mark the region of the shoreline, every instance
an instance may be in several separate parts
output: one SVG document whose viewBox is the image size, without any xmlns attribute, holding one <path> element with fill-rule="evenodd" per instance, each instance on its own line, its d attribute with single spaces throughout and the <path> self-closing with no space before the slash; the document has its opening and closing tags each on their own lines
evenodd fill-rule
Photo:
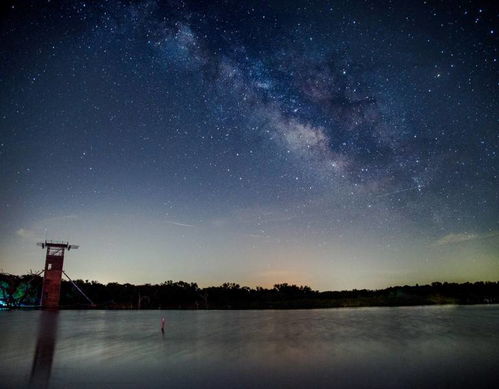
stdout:
<svg viewBox="0 0 499 389">
<path fill-rule="evenodd" d="M 340 291 L 317 291 L 308 286 L 284 284 L 277 284 L 272 288 L 251 288 L 234 283 L 225 283 L 221 285 L 201 288 L 196 283 L 180 281 L 167 281 L 160 284 L 152 284 L 138 285 L 113 283 L 103 284 L 93 281 L 74 280 L 70 282 L 62 280 L 58 305 L 61 309 L 143 310 L 147 309 L 184 310 L 220 310 L 315 309 L 369 307 L 385 307 L 453 305 L 499 304 L 499 282 L 450 283 L 434 282 L 430 284 L 409 286 L 396 286 L 377 290 L 359 289 Z M 2 273 L 0 277 L 0 307 L 11 308 L 39 309 L 43 277 L 29 275 L 17 276 Z"/>
<path fill-rule="evenodd" d="M 294 308 L 286 307 L 281 308 L 277 307 L 251 308 L 222 308 L 218 307 L 210 308 L 165 308 L 161 307 L 155 308 L 121 308 L 99 307 L 65 306 L 61 306 L 57 309 L 44 309 L 40 306 L 32 307 L 28 306 L 22 307 L 15 307 L 11 308 L 1 307 L 0 311 L 87 311 L 297 311 L 340 309 L 382 308 L 405 308 L 428 307 L 446 307 L 483 306 L 499 306 L 499 302 L 491 303 L 444 303 L 440 304 L 386 305 L 363 305 L 316 307 L 298 307 Z"/>
</svg>

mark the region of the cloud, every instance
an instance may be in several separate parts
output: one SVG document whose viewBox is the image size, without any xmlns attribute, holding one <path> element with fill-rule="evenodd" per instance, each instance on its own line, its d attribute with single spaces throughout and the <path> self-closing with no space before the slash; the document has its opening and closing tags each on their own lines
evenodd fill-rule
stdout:
<svg viewBox="0 0 499 389">
<path fill-rule="evenodd" d="M 185 227 L 195 227 L 195 226 L 190 224 L 177 222 L 175 221 L 167 220 L 163 221 L 168 224 L 171 224 L 176 226 Z"/>
<path fill-rule="evenodd" d="M 273 209 L 257 206 L 253 207 L 235 209 L 230 217 L 232 222 L 240 224 L 245 224 L 261 226 L 276 223 L 287 222 L 297 217 L 297 215 L 290 210 L 288 211 Z"/>
<path fill-rule="evenodd" d="M 257 234 L 253 233 L 247 233 L 249 234 L 244 234 L 244 236 L 247 236 L 251 238 L 258 239 L 262 239 L 267 237 L 264 235 Z"/>
<path fill-rule="evenodd" d="M 39 239 L 39 234 L 36 232 L 32 230 L 24 228 L 20 228 L 16 231 L 16 235 L 24 239 L 31 240 L 35 240 Z"/>
<path fill-rule="evenodd" d="M 67 214 L 69 215 L 56 216 L 40 220 L 39 224 L 58 223 L 67 220 L 75 220 L 79 218 L 80 217 L 76 214 Z"/>
<path fill-rule="evenodd" d="M 473 233 L 451 233 L 444 236 L 439 239 L 432 244 L 432 246 L 442 246 L 456 244 L 460 243 L 474 240 L 485 239 L 494 237 L 499 236 L 499 231 L 494 231 L 486 233 L 479 234 Z"/>
</svg>

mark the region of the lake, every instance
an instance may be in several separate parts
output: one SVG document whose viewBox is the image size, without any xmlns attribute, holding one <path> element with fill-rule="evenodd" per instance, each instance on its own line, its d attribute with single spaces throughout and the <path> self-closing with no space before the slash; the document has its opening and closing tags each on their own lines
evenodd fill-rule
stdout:
<svg viewBox="0 0 499 389">
<path fill-rule="evenodd" d="M 499 306 L 442 306 L 383 308 L 355 308 L 312 310 L 190 311 L 62 311 L 58 312 L 26 311 L 0 312 L 0 387 L 11 388 L 31 385 L 37 387 L 234 387 L 321 387 L 350 388 L 491 387 L 499 382 Z M 160 319 L 166 317 L 166 331 L 160 332 Z"/>
</svg>

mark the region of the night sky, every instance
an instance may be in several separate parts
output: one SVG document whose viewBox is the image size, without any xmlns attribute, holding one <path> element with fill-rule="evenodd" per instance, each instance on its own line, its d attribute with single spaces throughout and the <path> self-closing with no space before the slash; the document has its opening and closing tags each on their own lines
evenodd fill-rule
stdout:
<svg viewBox="0 0 499 389">
<path fill-rule="evenodd" d="M 67 240 L 82 247 L 67 256 L 65 268 L 71 277 L 107 282 L 156 283 L 171 279 L 198 282 L 202 287 L 227 281 L 253 286 L 269 286 L 279 282 L 306 284 L 318 289 L 372 288 L 437 281 L 499 280 L 499 164 L 497 30 L 498 10 L 483 2 L 389 1 L 129 1 L 60 2 L 22 1 L 2 3 L 0 34 L 0 269 L 16 275 L 43 268 L 43 252 L 34 242 L 46 239 Z"/>
</svg>

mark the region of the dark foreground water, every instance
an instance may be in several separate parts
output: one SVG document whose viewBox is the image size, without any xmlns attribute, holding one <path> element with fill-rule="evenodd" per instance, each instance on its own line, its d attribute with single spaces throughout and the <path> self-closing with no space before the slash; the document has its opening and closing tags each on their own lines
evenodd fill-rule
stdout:
<svg viewBox="0 0 499 389">
<path fill-rule="evenodd" d="M 375 387 L 380 388 L 419 387 L 499 387 L 499 306 L 443 306 L 438 307 L 381 308 L 275 311 L 62 311 L 58 313 L 35 311 L 0 312 L 0 387 L 42 386 L 59 387 L 274 387 Z M 168 322 L 164 336 L 160 330 L 160 320 L 163 315 Z"/>
</svg>

